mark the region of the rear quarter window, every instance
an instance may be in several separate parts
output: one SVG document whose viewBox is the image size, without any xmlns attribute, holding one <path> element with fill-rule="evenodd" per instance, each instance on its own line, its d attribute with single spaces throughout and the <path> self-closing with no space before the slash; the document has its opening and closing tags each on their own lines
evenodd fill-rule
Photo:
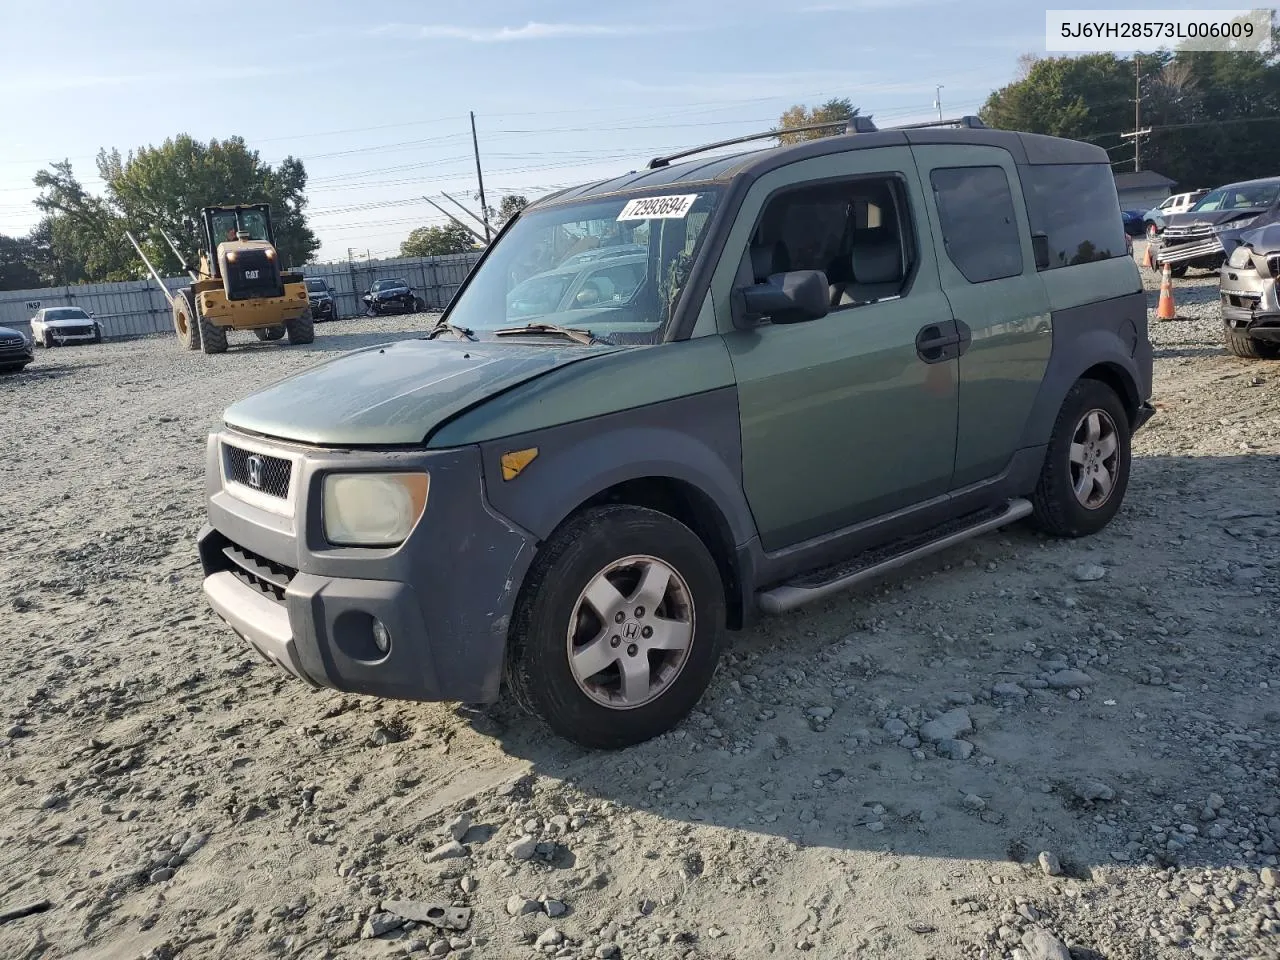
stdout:
<svg viewBox="0 0 1280 960">
<path fill-rule="evenodd" d="M 1055 269 L 1127 255 L 1123 226 L 1114 179 L 1108 166 L 1101 164 L 1054 164 L 1025 166 L 1019 169 L 1032 233 L 1042 233 L 1048 237 L 1049 263 L 1045 269 Z"/>
</svg>

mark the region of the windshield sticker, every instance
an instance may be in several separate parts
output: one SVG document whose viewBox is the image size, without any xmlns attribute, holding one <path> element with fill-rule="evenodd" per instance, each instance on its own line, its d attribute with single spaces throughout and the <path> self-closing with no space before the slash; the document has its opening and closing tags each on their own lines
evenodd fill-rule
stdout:
<svg viewBox="0 0 1280 960">
<path fill-rule="evenodd" d="M 696 193 L 691 195 L 673 195 L 633 199 L 626 204 L 618 216 L 616 221 L 654 219 L 684 219 L 697 197 Z"/>
</svg>

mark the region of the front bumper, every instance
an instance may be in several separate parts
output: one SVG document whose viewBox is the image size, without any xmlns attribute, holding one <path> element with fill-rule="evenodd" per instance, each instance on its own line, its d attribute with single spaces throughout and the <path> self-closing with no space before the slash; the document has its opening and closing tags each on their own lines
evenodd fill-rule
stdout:
<svg viewBox="0 0 1280 960">
<path fill-rule="evenodd" d="M 1221 312 L 1224 324 L 1229 328 L 1243 332 L 1259 340 L 1280 341 L 1280 287 L 1275 279 L 1259 277 L 1256 272 L 1223 267 L 1219 288 Z"/>
<path fill-rule="evenodd" d="M 210 437 L 208 471 L 208 520 L 197 538 L 207 601 L 227 624 L 267 660 L 312 686 L 403 700 L 491 702 L 498 697 L 508 628 L 519 587 L 533 554 L 533 537 L 493 511 L 484 497 L 478 448 L 438 451 L 333 451 L 257 443 L 263 452 L 294 457 L 289 511 L 283 511 L 260 494 L 251 502 L 223 480 L 220 437 L 242 446 L 253 442 L 237 434 L 225 433 Z M 325 471 L 361 469 L 428 469 L 432 485 L 425 514 L 406 542 L 395 549 L 335 548 L 324 542 L 319 515 L 320 487 Z M 384 624 L 392 640 L 389 649 L 381 652 L 372 640 L 374 619 Z"/>
<path fill-rule="evenodd" d="M 56 327 L 52 327 L 47 330 L 55 342 L 62 343 L 89 342 L 95 340 L 98 334 L 93 330 L 86 332 L 73 332 L 60 330 Z"/>
<path fill-rule="evenodd" d="M 34 347 L 25 343 L 17 346 L 0 345 L 0 365 L 22 364 L 34 362 Z"/>
<path fill-rule="evenodd" d="M 1199 268 L 1216 268 L 1224 262 L 1226 255 L 1225 248 L 1216 235 L 1194 236 L 1183 239 L 1170 237 L 1167 231 L 1163 234 L 1154 254 L 1156 260 L 1163 264 L 1179 265 L 1183 264 Z"/>
<path fill-rule="evenodd" d="M 331 299 L 326 300 L 313 300 L 310 302 L 311 312 L 313 319 L 326 319 L 331 320 L 336 318 L 335 302 Z"/>
</svg>

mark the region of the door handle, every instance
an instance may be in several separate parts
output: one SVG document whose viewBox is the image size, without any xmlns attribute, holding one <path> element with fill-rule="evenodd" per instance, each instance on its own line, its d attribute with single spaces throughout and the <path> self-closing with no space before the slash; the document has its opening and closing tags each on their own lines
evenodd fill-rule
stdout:
<svg viewBox="0 0 1280 960">
<path fill-rule="evenodd" d="M 918 356 L 925 362 L 933 363 L 952 358 L 955 353 L 948 348 L 957 346 L 960 341 L 960 337 L 957 333 L 945 334 L 941 325 L 929 325 L 920 330 L 915 341 Z"/>
</svg>

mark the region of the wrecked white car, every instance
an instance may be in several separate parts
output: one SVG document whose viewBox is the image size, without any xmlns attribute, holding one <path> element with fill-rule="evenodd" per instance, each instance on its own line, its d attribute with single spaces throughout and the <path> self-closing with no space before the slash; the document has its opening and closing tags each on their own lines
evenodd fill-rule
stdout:
<svg viewBox="0 0 1280 960">
<path fill-rule="evenodd" d="M 80 307 L 49 307 L 40 309 L 30 321 L 33 342 L 46 347 L 60 346 L 72 343 L 87 342 L 100 343 L 102 339 L 101 323 Z"/>
</svg>

